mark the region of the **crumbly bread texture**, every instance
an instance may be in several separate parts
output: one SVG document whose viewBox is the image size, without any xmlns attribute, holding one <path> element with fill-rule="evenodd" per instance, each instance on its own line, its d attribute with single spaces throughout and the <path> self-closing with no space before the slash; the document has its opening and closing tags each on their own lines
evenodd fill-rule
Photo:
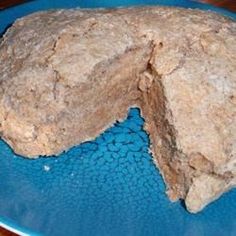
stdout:
<svg viewBox="0 0 236 236">
<path fill-rule="evenodd" d="M 130 107 L 139 107 L 145 120 L 145 130 L 149 133 L 154 161 L 159 168 L 166 183 L 168 196 L 173 200 L 184 199 L 188 210 L 192 212 L 198 212 L 206 205 L 236 185 L 236 22 L 213 13 L 187 9 L 160 7 L 145 7 L 141 8 L 82 10 L 61 10 L 36 13 L 16 21 L 0 41 L 0 135 L 13 149 L 18 154 L 32 158 L 57 154 L 75 145 L 94 138 L 118 120 L 124 119 Z"/>
</svg>

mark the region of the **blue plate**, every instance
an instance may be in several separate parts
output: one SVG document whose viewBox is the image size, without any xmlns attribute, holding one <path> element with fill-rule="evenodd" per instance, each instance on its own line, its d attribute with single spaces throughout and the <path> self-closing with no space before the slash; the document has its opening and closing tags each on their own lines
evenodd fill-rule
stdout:
<svg viewBox="0 0 236 236">
<path fill-rule="evenodd" d="M 43 235 L 58 236 L 62 235 L 97 236 L 109 236 L 113 235 L 130 236 L 167 235 L 184 236 L 200 236 L 205 235 L 209 236 L 236 235 L 236 190 L 231 191 L 204 209 L 201 213 L 194 215 L 187 212 L 181 202 L 171 203 L 165 194 L 165 187 L 162 179 L 152 160 L 148 151 L 149 141 L 148 135 L 143 131 L 143 121 L 137 108 L 133 108 L 129 112 L 126 120 L 113 126 L 91 142 L 87 142 L 73 148 L 57 157 L 43 158 L 36 160 L 28 160 L 14 154 L 7 144 L 0 140 L 0 225 L 24 235 Z M 227 11 L 198 3 L 182 0 L 176 1 L 166 0 L 117 0 L 112 3 L 108 0 L 68 1 L 58 1 L 36 0 L 0 12 L 0 32 L 4 31 L 15 19 L 36 11 L 54 8 L 89 7 L 107 7 L 151 4 L 170 5 L 215 10 L 220 13 L 236 18 L 236 15 Z"/>
</svg>

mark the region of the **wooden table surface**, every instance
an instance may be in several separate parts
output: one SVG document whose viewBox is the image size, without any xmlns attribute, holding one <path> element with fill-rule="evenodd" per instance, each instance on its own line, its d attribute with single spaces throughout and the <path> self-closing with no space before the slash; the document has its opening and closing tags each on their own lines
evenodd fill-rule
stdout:
<svg viewBox="0 0 236 236">
<path fill-rule="evenodd" d="M 229 10 L 233 12 L 236 12 L 236 0 L 199 0 L 202 2 L 208 3 L 214 5 L 218 7 L 221 7 Z"/>
<path fill-rule="evenodd" d="M 15 234 L 0 227 L 0 236 L 16 236 L 16 234 Z"/>
<path fill-rule="evenodd" d="M 227 9 L 231 11 L 236 12 L 236 0 L 201 0 L 199 1 L 204 2 L 212 4 L 218 7 L 226 8 Z M 19 4 L 20 4 L 27 1 L 28 0 L 0 0 L 0 10 L 3 9 Z M 0 236 L 15 236 L 17 235 L 4 229 L 0 227 Z"/>
</svg>

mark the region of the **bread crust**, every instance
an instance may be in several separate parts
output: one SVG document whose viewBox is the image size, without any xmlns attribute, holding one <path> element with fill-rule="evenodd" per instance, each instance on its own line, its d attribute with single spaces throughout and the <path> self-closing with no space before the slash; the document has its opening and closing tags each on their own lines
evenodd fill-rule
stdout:
<svg viewBox="0 0 236 236">
<path fill-rule="evenodd" d="M 115 122 L 124 118 L 129 108 L 135 106 L 140 108 L 145 121 L 145 130 L 149 133 L 154 161 L 159 168 L 167 186 L 167 192 L 171 200 L 184 199 L 189 211 L 196 212 L 228 190 L 236 186 L 236 27 L 236 22 L 213 13 L 187 9 L 162 7 L 131 8 L 84 10 L 60 10 L 35 13 L 16 21 L 3 37 L 0 44 L 0 135 L 14 150 L 18 154 L 31 158 L 58 154 L 75 145 L 94 138 Z"/>
</svg>

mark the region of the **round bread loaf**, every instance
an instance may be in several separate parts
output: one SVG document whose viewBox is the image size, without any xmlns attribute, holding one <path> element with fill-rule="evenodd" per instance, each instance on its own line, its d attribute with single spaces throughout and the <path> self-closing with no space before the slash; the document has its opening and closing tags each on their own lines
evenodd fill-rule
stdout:
<svg viewBox="0 0 236 236">
<path fill-rule="evenodd" d="M 36 13 L 16 21 L 3 37 L 0 44 L 0 135 L 13 149 L 18 154 L 32 158 L 57 154 L 79 143 L 93 139 L 116 121 L 124 119 L 130 107 L 139 107 L 145 120 L 145 130 L 149 133 L 154 160 L 161 172 L 167 185 L 167 193 L 172 200 L 185 199 L 187 207 L 191 212 L 197 212 L 210 202 L 219 197 L 222 193 L 236 185 L 236 22 L 213 13 L 187 9 L 160 7 L 145 7 L 141 8 L 82 10 L 61 10 Z"/>
</svg>

